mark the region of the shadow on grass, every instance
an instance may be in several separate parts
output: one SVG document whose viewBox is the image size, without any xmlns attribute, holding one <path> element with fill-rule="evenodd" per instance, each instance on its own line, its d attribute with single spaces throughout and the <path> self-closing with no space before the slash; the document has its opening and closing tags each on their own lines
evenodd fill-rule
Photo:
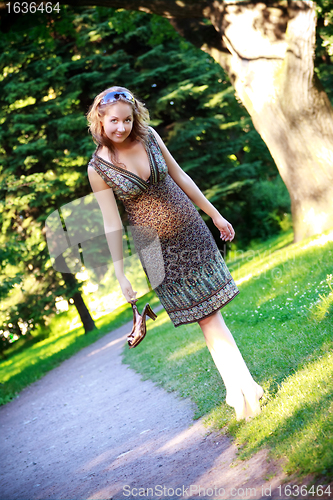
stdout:
<svg viewBox="0 0 333 500">
<path fill-rule="evenodd" d="M 329 276 L 332 272 L 332 244 L 308 246 L 296 245 L 285 251 L 282 240 L 276 244 L 277 253 L 264 246 L 268 250 L 262 259 L 254 259 L 253 269 L 243 258 L 244 267 L 240 275 L 249 276 L 248 280 L 240 285 L 241 294 L 224 309 L 222 313 L 254 378 L 265 390 L 263 413 L 249 423 L 236 423 L 233 412 L 224 402 L 225 390 L 221 379 L 206 347 L 199 325 L 188 325 L 175 329 L 165 315 L 147 337 L 145 345 L 130 356 L 124 350 L 124 361 L 144 376 L 171 391 L 176 390 L 181 396 L 190 397 L 197 406 L 196 419 L 204 415 L 214 427 L 227 429 L 243 446 L 243 457 L 249 457 L 263 447 L 270 448 L 272 457 L 286 457 L 287 472 L 305 474 L 311 473 L 322 474 L 326 471 L 332 471 L 333 462 L 332 383 L 327 381 L 326 385 L 331 387 L 330 392 L 326 392 L 322 379 L 323 361 L 332 347 L 332 304 L 330 299 L 318 299 L 329 294 Z M 317 321 L 311 313 L 319 304 L 325 315 L 321 309 L 321 320 Z M 288 393 L 281 397 L 281 387 L 288 387 Z M 316 374 L 306 371 L 312 366 L 317 366 Z M 303 377 L 302 383 L 294 383 L 302 373 Z M 309 396 L 306 391 L 310 384 L 312 392 Z M 305 391 L 306 397 L 300 398 L 300 394 Z"/>
<path fill-rule="evenodd" d="M 270 452 L 279 458 L 285 457 L 287 462 L 284 468 L 287 474 L 295 473 L 295 469 L 300 475 L 315 474 L 326 475 L 332 477 L 333 471 L 332 455 L 333 443 L 332 395 L 328 394 L 322 396 L 315 402 L 306 402 L 291 415 L 287 417 L 268 434 L 261 437 L 255 444 L 251 445 L 247 443 L 246 450 L 240 453 L 239 458 L 244 459 L 248 458 L 258 451 L 264 446 L 270 448 Z M 230 424 L 230 429 L 232 433 L 239 427 L 238 423 Z M 327 442 L 325 447 L 321 445 L 321 440 L 317 440 L 320 434 Z"/>
<path fill-rule="evenodd" d="M 250 262 L 260 257 L 261 260 L 266 258 L 267 254 L 272 255 L 276 251 L 289 247 L 293 241 L 293 231 L 289 231 L 278 236 L 274 236 L 263 242 L 258 242 L 253 244 L 245 250 L 230 251 L 230 253 L 227 253 L 226 259 L 226 263 L 231 272 L 234 272 L 236 268 L 242 265 L 247 262 Z"/>
<path fill-rule="evenodd" d="M 245 459 L 252 455 L 264 446 L 270 449 L 271 456 L 284 459 L 284 469 L 287 474 L 294 474 L 303 475 L 312 474 L 332 477 L 333 469 L 332 451 L 333 447 L 333 369 L 331 358 L 332 342 L 325 344 L 325 352 L 304 364 L 297 372 L 286 378 L 273 399 L 267 403 L 259 417 L 248 424 L 240 423 L 231 423 L 229 427 L 230 432 L 237 436 L 237 440 L 244 446 L 240 454 L 240 459 Z"/>
</svg>

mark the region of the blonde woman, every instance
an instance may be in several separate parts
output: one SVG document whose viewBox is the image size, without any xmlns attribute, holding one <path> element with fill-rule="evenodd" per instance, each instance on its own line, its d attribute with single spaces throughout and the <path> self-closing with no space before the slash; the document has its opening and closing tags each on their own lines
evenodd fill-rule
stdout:
<svg viewBox="0 0 333 500">
<path fill-rule="evenodd" d="M 202 330 L 209 350 L 225 384 L 227 393 L 226 402 L 235 409 L 237 420 L 252 418 L 260 412 L 259 401 L 264 391 L 253 379 L 219 310 L 233 299 L 239 292 L 209 230 L 196 209 L 194 204 L 211 217 L 223 240 L 232 241 L 235 234 L 233 227 L 204 196 L 196 185 L 177 163 L 156 131 L 148 126 L 149 114 L 144 105 L 128 89 L 121 87 L 111 87 L 97 95 L 88 113 L 89 128 L 97 147 L 88 165 L 88 175 L 91 186 L 96 195 L 102 211 L 105 231 L 115 266 L 115 272 L 124 296 L 129 303 L 134 299 L 136 294 L 124 273 L 121 234 L 122 224 L 115 199 L 123 203 L 131 226 L 150 229 L 158 235 L 162 254 L 165 274 L 162 282 L 154 289 L 175 327 L 189 323 L 198 322 Z"/>
</svg>

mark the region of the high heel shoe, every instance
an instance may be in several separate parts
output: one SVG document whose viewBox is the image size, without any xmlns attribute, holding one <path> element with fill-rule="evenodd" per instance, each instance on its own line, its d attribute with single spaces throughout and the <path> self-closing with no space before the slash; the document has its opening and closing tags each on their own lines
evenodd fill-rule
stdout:
<svg viewBox="0 0 333 500">
<path fill-rule="evenodd" d="M 133 327 L 131 333 L 128 335 L 127 340 L 130 348 L 134 348 L 143 340 L 146 335 L 146 316 L 148 316 L 155 321 L 157 316 L 152 310 L 148 302 L 145 306 L 141 316 L 138 311 L 134 301 L 131 302 L 133 313 Z"/>
<path fill-rule="evenodd" d="M 155 320 L 157 317 L 157 316 L 153 311 L 150 306 L 149 303 L 147 303 L 144 308 L 142 315 L 143 316 L 147 315 L 148 316 L 155 321 Z"/>
<path fill-rule="evenodd" d="M 133 325 L 132 330 L 128 336 L 129 337 L 133 335 L 135 328 L 135 327 L 137 320 L 139 317 L 140 316 L 138 310 L 136 306 L 136 303 L 138 299 L 134 299 L 130 302 L 132 306 L 133 318 Z"/>
</svg>

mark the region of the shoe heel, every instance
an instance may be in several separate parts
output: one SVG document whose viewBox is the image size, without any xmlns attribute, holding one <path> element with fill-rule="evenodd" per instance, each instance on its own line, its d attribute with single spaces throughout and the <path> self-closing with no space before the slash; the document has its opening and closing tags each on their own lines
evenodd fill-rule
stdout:
<svg viewBox="0 0 333 500">
<path fill-rule="evenodd" d="M 132 338 L 135 330 L 135 327 L 138 315 L 139 315 L 137 308 L 135 304 L 136 300 L 134 300 L 130 302 L 132 307 L 133 317 L 133 324 L 131 332 L 128 334 L 127 339 L 130 346 L 131 344 L 131 336 Z"/>
<path fill-rule="evenodd" d="M 155 320 L 157 317 L 157 316 L 152 310 L 149 304 L 146 304 L 145 308 L 144 309 L 143 314 L 145 314 L 155 321 Z"/>
</svg>

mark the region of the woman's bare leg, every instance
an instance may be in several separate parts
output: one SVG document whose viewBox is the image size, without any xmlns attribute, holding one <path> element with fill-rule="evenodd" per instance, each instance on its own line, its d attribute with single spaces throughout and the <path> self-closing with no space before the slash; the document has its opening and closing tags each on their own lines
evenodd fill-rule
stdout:
<svg viewBox="0 0 333 500">
<path fill-rule="evenodd" d="M 218 311 L 212 315 L 199 321 L 199 324 L 203 332 L 208 348 L 226 386 L 227 393 L 226 402 L 235 408 L 237 421 L 243 418 L 250 418 L 260 413 L 260 407 L 259 400 L 263 394 L 263 390 L 253 379 L 246 365 L 231 333 L 225 323 L 220 311 Z"/>
</svg>

